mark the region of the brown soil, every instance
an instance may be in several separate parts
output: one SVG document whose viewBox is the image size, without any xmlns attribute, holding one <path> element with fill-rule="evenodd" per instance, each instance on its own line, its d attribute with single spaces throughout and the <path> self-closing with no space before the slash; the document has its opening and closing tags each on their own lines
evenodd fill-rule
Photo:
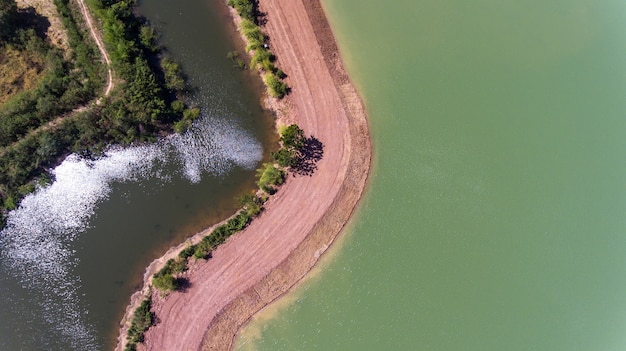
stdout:
<svg viewBox="0 0 626 351">
<path fill-rule="evenodd" d="M 318 0 L 260 0 L 261 11 L 267 14 L 265 29 L 271 39 L 270 48 L 278 58 L 277 65 L 288 74 L 287 83 L 293 90 L 284 101 L 268 100 L 271 107 L 277 112 L 281 123 L 297 123 L 306 133 L 315 137 L 324 144 L 324 153 L 313 176 L 289 177 L 286 183 L 266 205 L 266 211 L 245 230 L 235 235 L 213 252 L 213 258 L 205 262 L 194 263 L 186 274 L 190 284 L 184 291 L 172 293 L 164 298 L 157 293 L 153 294 L 153 308 L 158 322 L 145 334 L 145 345 L 139 345 L 139 349 L 158 350 L 230 350 L 235 333 L 255 313 L 294 287 L 315 264 L 345 226 L 363 192 L 370 166 L 371 148 L 365 112 L 361 101 L 344 70 L 334 39 Z M 151 264 L 146 273 L 145 280 L 168 259 L 164 257 Z M 136 293 L 123 323 L 127 325 L 128 317 L 141 298 L 141 293 Z M 123 332 L 117 349 L 122 350 L 125 341 Z M 176 255 L 172 249 L 167 255 Z"/>
</svg>

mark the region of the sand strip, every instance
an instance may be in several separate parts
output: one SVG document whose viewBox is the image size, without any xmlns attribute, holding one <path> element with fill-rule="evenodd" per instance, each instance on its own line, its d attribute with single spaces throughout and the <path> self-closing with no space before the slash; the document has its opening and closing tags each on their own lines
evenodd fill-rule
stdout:
<svg viewBox="0 0 626 351">
<path fill-rule="evenodd" d="M 260 10 L 266 14 L 267 23 L 264 29 L 270 36 L 270 48 L 278 58 L 277 65 L 288 74 L 286 81 L 293 91 L 284 101 L 270 103 L 283 123 L 297 123 L 309 135 L 314 136 L 324 144 L 324 155 L 313 176 L 289 177 L 286 183 L 266 205 L 266 211 L 245 230 L 235 235 L 213 252 L 213 258 L 205 262 L 193 263 L 187 275 L 191 285 L 184 291 L 172 293 L 164 299 L 157 294 L 153 295 L 153 308 L 158 321 L 146 334 L 145 345 L 140 345 L 140 349 L 157 350 L 230 350 L 235 333 L 255 313 L 294 287 L 315 264 L 345 226 L 364 190 L 370 166 L 371 148 L 365 112 L 361 101 L 344 70 L 334 39 L 318 0 L 260 0 Z"/>
</svg>

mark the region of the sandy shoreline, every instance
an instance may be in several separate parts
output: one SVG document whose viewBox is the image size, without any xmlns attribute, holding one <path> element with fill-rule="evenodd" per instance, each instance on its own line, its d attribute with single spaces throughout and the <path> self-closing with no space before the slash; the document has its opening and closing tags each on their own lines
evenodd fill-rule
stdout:
<svg viewBox="0 0 626 351">
<path fill-rule="evenodd" d="M 313 176 L 289 177 L 286 183 L 266 205 L 266 211 L 245 230 L 235 235 L 213 252 L 213 258 L 205 262 L 194 262 L 186 274 L 191 284 L 182 292 L 175 292 L 165 298 L 153 293 L 153 308 L 158 322 L 145 334 L 145 345 L 139 345 L 138 349 L 159 350 L 231 350 L 234 335 L 256 312 L 288 291 L 302 279 L 311 269 L 345 226 L 363 193 L 369 171 L 371 150 L 366 117 L 362 103 L 343 67 L 334 38 L 318 0 L 260 0 L 260 8 L 267 20 L 264 30 L 269 34 L 271 50 L 278 56 L 277 66 L 287 73 L 286 83 L 292 88 L 291 94 L 282 101 L 269 103 L 283 123 L 298 123 L 307 135 L 313 135 L 324 144 L 324 155 Z M 179 250 L 172 249 L 163 257 L 153 262 L 144 275 L 144 281 L 171 256 L 175 256 Z M 138 304 L 142 294 L 136 292 L 127 311 L 127 316 Z M 123 329 L 116 350 L 122 350 L 125 343 Z"/>
</svg>

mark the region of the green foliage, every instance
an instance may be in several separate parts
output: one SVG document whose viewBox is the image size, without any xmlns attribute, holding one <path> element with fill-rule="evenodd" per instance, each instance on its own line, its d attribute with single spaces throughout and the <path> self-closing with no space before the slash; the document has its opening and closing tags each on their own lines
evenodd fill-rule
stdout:
<svg viewBox="0 0 626 351">
<path fill-rule="evenodd" d="M 241 17 L 250 21 L 256 22 L 257 12 L 257 5 L 255 0 L 228 0 L 228 5 L 236 9 L 238 13 Z"/>
<path fill-rule="evenodd" d="M 250 69 L 254 69 L 259 68 L 263 69 L 267 72 L 272 72 L 271 68 L 274 67 L 272 61 L 275 59 L 271 52 L 264 48 L 260 48 L 255 51 L 252 56 L 250 62 Z"/>
<path fill-rule="evenodd" d="M 150 311 L 151 307 L 151 299 L 149 296 L 143 300 L 139 307 L 135 310 L 127 336 L 127 342 L 125 350 L 135 350 L 137 343 L 143 342 L 144 338 L 144 332 L 154 323 L 154 314 Z"/>
<path fill-rule="evenodd" d="M 247 44 L 246 51 L 250 51 L 255 50 L 262 49 L 266 38 L 264 34 L 258 26 L 253 22 L 244 18 L 241 23 L 242 29 L 243 34 L 247 40 Z"/>
<path fill-rule="evenodd" d="M 196 245 L 191 245 L 180 251 L 178 255 L 179 259 L 184 260 L 185 260 L 193 255 L 196 249 Z"/>
<path fill-rule="evenodd" d="M 147 25 L 143 25 L 140 29 L 139 36 L 139 40 L 143 47 L 153 52 L 156 52 L 160 49 L 156 43 L 156 34 L 153 28 Z"/>
<path fill-rule="evenodd" d="M 13 210 L 18 207 L 13 197 L 9 196 L 5 199 L 4 200 L 3 207 L 8 210 Z"/>
<path fill-rule="evenodd" d="M 264 163 L 262 167 L 257 170 L 257 176 L 259 179 L 257 183 L 261 190 L 271 194 L 275 191 L 275 187 L 283 183 L 284 181 L 285 175 L 284 171 L 280 170 L 270 163 Z"/>
<path fill-rule="evenodd" d="M 282 80 L 285 76 L 284 72 L 277 68 L 274 64 L 275 57 L 265 46 L 266 36 L 259 27 L 257 19 L 258 11 L 258 5 L 256 1 L 252 0 L 229 0 L 228 5 L 235 8 L 242 18 L 241 24 L 242 32 L 247 42 L 246 51 L 253 51 L 249 66 L 250 69 L 260 69 L 266 72 L 264 80 L 270 95 L 279 99 L 285 96 L 288 91 L 288 87 Z M 240 63 L 238 67 L 244 67 Z"/>
<path fill-rule="evenodd" d="M 157 275 L 172 275 L 177 273 L 181 273 L 187 270 L 186 260 L 181 258 L 177 259 L 169 259 L 164 266 L 160 271 L 155 274 Z"/>
<path fill-rule="evenodd" d="M 267 73 L 264 78 L 265 82 L 269 89 L 270 95 L 277 98 L 281 98 L 285 96 L 287 92 L 287 87 L 285 83 L 273 73 Z"/>
<path fill-rule="evenodd" d="M 188 109 L 184 110 L 182 119 L 174 123 L 174 129 L 177 133 L 181 133 L 185 132 L 200 115 L 200 110 L 197 108 Z"/>
<path fill-rule="evenodd" d="M 294 149 L 297 151 L 301 150 L 304 147 L 306 139 L 304 135 L 304 131 L 296 124 L 292 124 L 286 127 L 281 127 L 280 134 L 281 134 L 280 141 L 282 142 L 283 146 L 289 149 Z"/>
<path fill-rule="evenodd" d="M 32 91 L 17 95 L 0 107 L 0 148 L 15 142 L 31 131 L 55 118 L 60 114 L 68 112 L 75 108 L 77 104 L 83 103 L 94 96 L 94 91 L 92 87 L 86 84 L 90 78 L 85 71 L 75 69 L 75 64 L 64 61 L 60 49 L 49 47 L 31 30 L 23 31 L 22 44 L 24 52 L 35 55 L 40 55 L 44 57 L 46 70 L 38 86 Z"/>
<path fill-rule="evenodd" d="M 242 210 L 236 215 L 231 218 L 225 223 L 215 228 L 210 234 L 206 236 L 194 247 L 195 249 L 193 257 L 197 259 L 205 259 L 211 257 L 211 251 L 216 247 L 221 244 L 229 237 L 235 233 L 242 230 L 248 226 L 253 217 L 246 210 Z"/>
<path fill-rule="evenodd" d="M 152 279 L 152 283 L 155 288 L 163 292 L 174 291 L 178 288 L 178 283 L 176 279 L 173 275 L 168 273 L 169 274 L 155 274 Z"/>
<path fill-rule="evenodd" d="M 166 88 L 172 90 L 178 91 L 182 91 L 185 87 L 185 81 L 182 75 L 182 70 L 179 64 L 175 62 L 168 58 L 161 59 L 161 66 L 164 74 L 165 84 Z"/>
<path fill-rule="evenodd" d="M 295 123 L 288 126 L 281 126 L 280 131 L 280 139 L 282 146 L 278 151 L 271 153 L 273 159 L 282 167 L 295 167 L 298 163 L 301 157 L 303 148 L 304 148 L 306 140 L 303 130 L 298 127 Z"/>
<path fill-rule="evenodd" d="M 187 270 L 187 265 L 186 260 L 180 259 L 175 260 L 171 258 L 168 262 L 172 271 L 172 273 L 181 273 Z"/>
<path fill-rule="evenodd" d="M 245 193 L 237 198 L 237 201 L 242 208 L 246 215 L 252 218 L 257 216 L 261 212 L 263 208 L 264 200 L 255 194 L 251 193 Z"/>
<path fill-rule="evenodd" d="M 210 254 L 213 248 L 213 246 L 210 242 L 207 236 L 195 246 L 194 254 L 193 252 L 193 257 L 197 259 L 205 259 L 210 256 Z"/>
<path fill-rule="evenodd" d="M 82 112 L 71 112 L 78 106 L 94 99 L 97 90 L 103 87 L 105 69 L 87 31 L 83 31 L 78 24 L 83 19 L 78 9 L 69 5 L 69 0 L 54 0 L 70 40 L 71 50 L 67 61 L 60 51 L 38 37 L 32 29 L 24 28 L 18 30 L 11 44 L 20 49 L 40 54 L 45 62 L 44 76 L 34 90 L 13 96 L 8 102 L 0 106 L 0 205 L 0 220 L 6 216 L 6 210 L 17 206 L 28 188 L 25 184 L 34 184 L 36 178 L 44 174 L 48 168 L 55 166 L 64 156 L 72 152 L 96 156 L 110 143 L 128 144 L 139 141 L 150 141 L 164 131 L 170 131 L 172 124 L 180 120 L 176 130 L 186 130 L 199 113 L 192 110 L 185 112 L 184 102 L 175 102 L 173 90 L 181 87 L 180 67 L 171 61 L 166 61 L 162 73 L 159 63 L 154 56 L 154 32 L 133 15 L 134 1 L 112 0 L 92 0 L 89 4 L 102 25 L 104 40 L 111 57 L 116 77 L 120 79 L 116 89 L 99 105 Z M 39 128 L 63 114 L 67 114 L 61 122 L 49 128 Z M 0 0 L 0 16 L 6 4 L 13 6 L 8 0 Z"/>
<path fill-rule="evenodd" d="M 284 167 L 294 167 L 296 164 L 298 159 L 295 151 L 290 149 L 282 148 L 275 152 L 271 153 L 272 158 L 277 162 L 279 166 Z"/>
</svg>

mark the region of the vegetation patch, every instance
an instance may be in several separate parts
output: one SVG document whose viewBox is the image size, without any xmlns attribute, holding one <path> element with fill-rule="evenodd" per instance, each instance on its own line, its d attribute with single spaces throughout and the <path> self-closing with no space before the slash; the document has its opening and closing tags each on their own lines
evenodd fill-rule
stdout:
<svg viewBox="0 0 626 351">
<path fill-rule="evenodd" d="M 280 139 L 282 146 L 277 152 L 272 152 L 271 154 L 273 158 L 281 167 L 294 168 L 298 166 L 301 162 L 306 141 L 303 130 L 293 123 L 292 125 L 282 127 L 280 131 Z"/>
<path fill-rule="evenodd" d="M 228 5 L 234 8 L 242 19 L 241 24 L 241 30 L 246 42 L 246 51 L 251 53 L 249 68 L 262 70 L 263 80 L 267 87 L 270 95 L 281 100 L 289 91 L 289 87 L 282 80 L 287 76 L 279 69 L 274 65 L 275 56 L 271 53 L 267 44 L 267 37 L 260 28 L 258 19 L 260 15 L 257 1 L 253 0 L 228 0 Z M 229 52 L 229 59 L 234 60 L 231 56 Z"/>
<path fill-rule="evenodd" d="M 134 1 L 108 0 L 94 0 L 88 3 L 102 26 L 105 44 L 111 54 L 113 68 L 119 84 L 100 105 L 85 106 L 93 101 L 103 86 L 106 69 L 100 62 L 99 53 L 84 26 L 80 10 L 67 0 L 53 0 L 68 34 L 71 49 L 67 54 L 50 44 L 49 38 L 26 25 L 34 21 L 23 21 L 13 0 L 0 0 L 0 47 L 19 52 L 22 57 L 39 57 L 43 65 L 39 77 L 30 74 L 28 81 L 35 85 L 29 90 L 14 94 L 0 105 L 0 229 L 3 225 L 7 211 L 16 207 L 24 196 L 35 187 L 38 178 L 50 179 L 46 172 L 70 153 L 78 153 L 95 157 L 108 145 L 152 141 L 159 135 L 175 131 L 184 132 L 199 115 L 199 110 L 189 108 L 180 99 L 184 90 L 184 80 L 181 67 L 169 59 L 160 57 L 155 32 L 133 13 Z M 15 87 L 19 70 L 15 69 L 15 77 L 0 76 Z M 9 61 L 19 65 L 20 59 L 14 55 Z M 82 106 L 80 112 L 73 111 Z"/>
<path fill-rule="evenodd" d="M 235 51 L 231 51 L 227 53 L 227 58 L 232 62 L 234 67 L 238 69 L 245 69 L 247 66 L 244 60 L 240 58 L 239 52 Z"/>
<path fill-rule="evenodd" d="M 142 302 L 139 307 L 135 310 L 127 336 L 127 343 L 124 350 L 127 351 L 131 351 L 136 350 L 136 344 L 144 341 L 144 333 L 154 322 L 154 316 L 150 309 L 151 309 L 151 298 L 149 294 Z"/>
<path fill-rule="evenodd" d="M 31 90 L 36 86 L 42 77 L 45 66 L 43 57 L 35 52 L 22 51 L 8 45 L 0 48 L 0 89 L 3 93 L 0 97 L 0 104 L 2 104 L 18 93 Z"/>
</svg>

